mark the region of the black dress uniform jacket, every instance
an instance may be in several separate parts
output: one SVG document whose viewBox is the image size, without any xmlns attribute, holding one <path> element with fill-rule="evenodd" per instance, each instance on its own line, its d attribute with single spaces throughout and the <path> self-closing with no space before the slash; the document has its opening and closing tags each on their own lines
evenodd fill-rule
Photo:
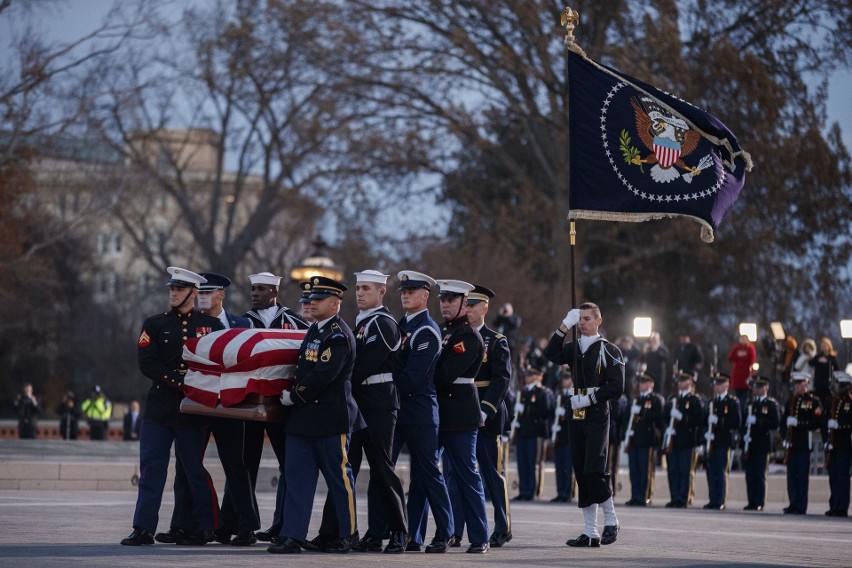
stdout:
<svg viewBox="0 0 852 568">
<path fill-rule="evenodd" d="M 555 401 L 551 390 L 544 386 L 536 384 L 532 388 L 522 387 L 517 396 L 523 406 L 523 410 L 518 417 L 518 424 L 517 437 L 522 438 L 546 438 L 550 432 L 550 428 L 555 412 Z M 569 402 L 568 417 L 571 414 Z M 563 401 L 569 397 L 563 397 Z"/>
<path fill-rule="evenodd" d="M 823 409 L 819 398 L 812 392 L 808 392 L 801 396 L 793 396 L 786 406 L 782 422 L 782 437 L 789 442 L 792 442 L 792 452 L 810 451 L 810 438 L 808 434 L 821 426 L 823 415 Z M 797 417 L 797 426 L 793 427 L 792 441 L 788 439 L 788 430 L 786 423 L 788 417 Z"/>
<path fill-rule="evenodd" d="M 712 431 L 714 436 L 712 443 L 715 447 L 724 448 L 730 448 L 734 447 L 737 432 L 741 424 L 741 416 L 739 400 L 731 394 L 726 394 L 721 401 L 715 396 L 712 400 L 713 412 L 718 418 L 718 422 L 712 426 Z M 709 415 L 710 407 L 709 401 L 705 409 L 705 414 Z M 705 427 L 709 424 L 705 415 Z"/>
<path fill-rule="evenodd" d="M 397 386 L 392 380 L 384 383 L 361 386 L 365 379 L 374 375 L 385 373 L 392 374 L 394 362 L 393 354 L 400 346 L 400 331 L 397 323 L 386 307 L 383 306 L 373 312 L 355 326 L 356 355 L 352 377 L 352 382 L 355 398 L 359 406 L 381 409 L 398 410 L 400 403 Z"/>
<path fill-rule="evenodd" d="M 554 397 L 554 418 L 551 427 L 557 423 L 560 428 L 556 434 L 555 445 L 560 446 L 564 445 L 570 442 L 569 431 L 571 423 L 572 411 L 570 400 L 570 393 L 564 393 L 561 395 L 556 394 Z M 566 411 L 560 416 L 555 416 L 556 410 L 561 407 Z"/>
<path fill-rule="evenodd" d="M 749 434 L 751 438 L 748 449 L 749 453 L 760 454 L 770 453 L 773 449 L 772 444 L 772 431 L 777 430 L 780 424 L 780 412 L 778 402 L 773 398 L 769 397 L 765 397 L 761 400 L 751 402 L 752 414 L 756 417 L 756 421 L 751 427 Z M 743 421 L 743 432 L 747 431 L 748 427 L 745 419 Z"/>
<path fill-rule="evenodd" d="M 672 404 L 676 404 L 683 416 L 680 421 L 675 421 L 675 435 L 673 445 L 674 449 L 681 449 L 694 448 L 700 444 L 699 437 L 703 431 L 704 423 L 704 406 L 702 400 L 696 395 L 691 393 L 684 396 L 676 395 L 670 398 L 667 404 L 665 418 L 667 424 L 671 417 Z"/>
<path fill-rule="evenodd" d="M 354 365 L 355 340 L 349 326 L 336 314 L 320 328 L 316 323 L 311 325 L 301 346 L 297 362 L 296 379 L 291 392 L 291 398 L 294 403 L 286 427 L 286 433 L 306 436 L 328 436 L 351 433 L 359 414 L 351 390 L 351 378 Z"/>
<path fill-rule="evenodd" d="M 832 412 L 836 404 L 836 419 L 838 422 L 838 428 L 834 431 L 833 442 L 833 449 L 837 452 L 848 452 L 852 451 L 852 392 L 848 392 L 842 395 L 836 395 L 833 405 Z M 831 430 L 826 430 L 824 440 L 829 440 Z M 826 420 L 835 417 L 832 415 L 826 415 Z"/>
<path fill-rule="evenodd" d="M 630 442 L 631 448 L 642 449 L 653 447 L 658 447 L 661 442 L 661 435 L 666 426 L 664 416 L 664 400 L 658 393 L 652 392 L 647 395 L 639 395 L 632 403 L 640 407 L 639 413 L 633 416 L 633 434 Z"/>
<path fill-rule="evenodd" d="M 141 372 L 152 381 L 144 409 L 144 419 L 155 421 L 167 426 L 174 426 L 198 423 L 199 418 L 179 413 L 180 403 L 184 396 L 182 390 L 186 366 L 182 360 L 183 346 L 186 339 L 199 337 L 224 328 L 220 320 L 193 310 L 183 315 L 175 309 L 146 319 L 138 343 L 138 361 Z"/>
<path fill-rule="evenodd" d="M 276 303 L 278 310 L 267 329 L 308 329 L 308 324 L 300 316 L 290 309 L 282 306 Z M 267 328 L 260 316 L 256 310 L 251 310 L 244 315 L 251 321 L 252 327 L 257 328 Z"/>
<path fill-rule="evenodd" d="M 505 401 L 511 377 L 511 356 L 507 339 L 504 335 L 497 333 L 484 325 L 479 328 L 479 332 L 484 344 L 483 362 L 476 376 L 476 383 L 481 409 L 487 416 L 484 426 L 480 430 L 484 433 L 490 435 L 501 435 L 507 419 L 507 410 Z"/>
<path fill-rule="evenodd" d="M 461 431 L 478 429 L 480 421 L 480 403 L 474 382 L 455 384 L 456 379 L 463 378 L 475 379 L 482 364 L 484 349 L 483 341 L 480 335 L 470 324 L 466 315 L 444 323 L 442 327 L 442 337 L 441 352 L 436 363 L 435 376 L 435 384 L 439 409 L 439 430 L 444 431 Z"/>
</svg>

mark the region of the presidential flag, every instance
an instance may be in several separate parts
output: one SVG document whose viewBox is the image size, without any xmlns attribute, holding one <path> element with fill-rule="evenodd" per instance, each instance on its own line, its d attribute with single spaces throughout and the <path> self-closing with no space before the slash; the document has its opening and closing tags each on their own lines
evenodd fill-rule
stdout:
<svg viewBox="0 0 852 568">
<path fill-rule="evenodd" d="M 636 222 L 667 217 L 686 216 L 700 223 L 702 241 L 712 242 L 714 232 L 734 203 L 743 187 L 746 172 L 751 169 L 751 157 L 740 147 L 734 134 L 716 117 L 685 101 L 608 67 L 601 65 L 574 51 L 568 51 L 570 151 L 569 218 Z"/>
<path fill-rule="evenodd" d="M 184 379 L 184 392 L 188 399 L 214 409 L 219 401 L 224 408 L 238 405 L 250 394 L 276 397 L 293 386 L 299 350 L 306 334 L 306 330 L 250 329 L 230 329 L 187 340 L 184 346 L 183 359 L 188 369 Z"/>
</svg>

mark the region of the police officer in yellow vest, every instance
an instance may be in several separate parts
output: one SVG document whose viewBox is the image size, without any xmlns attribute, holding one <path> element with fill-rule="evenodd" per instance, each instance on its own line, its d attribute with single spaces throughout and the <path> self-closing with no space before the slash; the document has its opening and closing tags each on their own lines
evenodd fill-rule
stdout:
<svg viewBox="0 0 852 568">
<path fill-rule="evenodd" d="M 112 414 L 112 405 L 110 401 L 104 394 L 100 385 L 95 385 L 89 398 L 82 403 L 81 409 L 88 423 L 91 440 L 105 440 L 108 429 L 108 422 Z"/>
</svg>

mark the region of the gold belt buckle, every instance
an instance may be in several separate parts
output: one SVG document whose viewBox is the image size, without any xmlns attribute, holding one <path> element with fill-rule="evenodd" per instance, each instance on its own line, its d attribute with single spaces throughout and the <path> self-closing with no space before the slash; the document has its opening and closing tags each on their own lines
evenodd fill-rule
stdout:
<svg viewBox="0 0 852 568">
<path fill-rule="evenodd" d="M 586 408 L 579 409 L 573 409 L 572 414 L 572 420 L 584 420 L 586 416 Z M 586 394 L 586 389 L 575 389 L 575 394 L 578 394 L 582 395 Z"/>
</svg>

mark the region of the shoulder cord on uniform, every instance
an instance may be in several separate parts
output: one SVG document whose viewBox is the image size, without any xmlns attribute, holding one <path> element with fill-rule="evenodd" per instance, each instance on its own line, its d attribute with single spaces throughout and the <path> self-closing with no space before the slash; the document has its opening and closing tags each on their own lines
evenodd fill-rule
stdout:
<svg viewBox="0 0 852 568">
<path fill-rule="evenodd" d="M 389 314 L 382 312 L 377 312 L 369 319 L 364 327 L 364 335 L 367 336 L 371 325 L 378 317 L 383 316 L 392 320 L 396 325 L 396 320 Z M 378 330 L 378 334 L 387 348 L 392 352 L 396 352 L 402 344 L 401 334 L 395 346 L 391 347 L 384 337 L 380 326 L 377 326 Z"/>
<path fill-rule="evenodd" d="M 410 338 L 409 343 L 410 347 L 413 344 L 416 337 L 422 330 L 426 329 L 430 331 L 436 338 L 438 342 L 438 351 L 441 352 L 441 339 L 440 335 L 433 327 L 428 325 L 424 325 L 413 332 Z"/>
</svg>

